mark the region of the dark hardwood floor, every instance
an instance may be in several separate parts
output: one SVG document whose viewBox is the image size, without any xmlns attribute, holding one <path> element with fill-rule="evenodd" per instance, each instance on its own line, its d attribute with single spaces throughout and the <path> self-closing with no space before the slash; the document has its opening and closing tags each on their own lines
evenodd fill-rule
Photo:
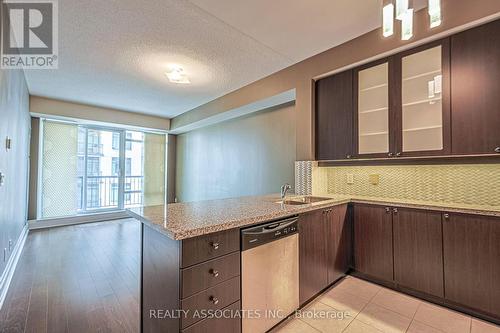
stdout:
<svg viewBox="0 0 500 333">
<path fill-rule="evenodd" d="M 5 302 L 0 312 L 0 332 L 139 332 L 139 323 L 140 222 L 132 219 L 122 220 L 63 227 L 30 232 L 20 259 Z"/>
</svg>

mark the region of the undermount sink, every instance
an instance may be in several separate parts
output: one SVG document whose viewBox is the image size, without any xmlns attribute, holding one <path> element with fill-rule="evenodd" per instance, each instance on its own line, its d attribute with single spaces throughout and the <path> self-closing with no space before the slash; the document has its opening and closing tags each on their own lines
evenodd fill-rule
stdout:
<svg viewBox="0 0 500 333">
<path fill-rule="evenodd" d="M 307 204 L 324 201 L 326 200 L 330 200 L 331 198 L 318 197 L 312 196 L 306 196 L 302 197 L 290 199 L 287 199 L 283 201 L 278 201 L 277 203 L 288 205 L 302 205 Z"/>
</svg>

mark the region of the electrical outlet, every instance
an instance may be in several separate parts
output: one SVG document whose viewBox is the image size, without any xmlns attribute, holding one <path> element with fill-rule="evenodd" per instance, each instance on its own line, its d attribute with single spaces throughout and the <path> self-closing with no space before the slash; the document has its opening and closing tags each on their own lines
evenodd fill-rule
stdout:
<svg viewBox="0 0 500 333">
<path fill-rule="evenodd" d="M 347 184 L 351 185 L 354 184 L 354 174 L 347 174 Z"/>
<path fill-rule="evenodd" d="M 369 182 L 373 185 L 378 185 L 380 181 L 380 175 L 376 174 L 373 174 L 369 175 Z"/>
</svg>

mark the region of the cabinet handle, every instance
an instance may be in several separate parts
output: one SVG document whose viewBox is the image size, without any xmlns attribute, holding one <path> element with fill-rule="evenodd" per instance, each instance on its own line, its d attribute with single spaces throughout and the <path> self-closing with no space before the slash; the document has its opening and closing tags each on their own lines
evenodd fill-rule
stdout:
<svg viewBox="0 0 500 333">
<path fill-rule="evenodd" d="M 212 242 L 211 245 L 212 246 L 214 250 L 218 250 L 220 245 L 218 242 Z"/>
<path fill-rule="evenodd" d="M 496 147 L 495 150 L 496 153 L 500 153 L 500 147 Z"/>
<path fill-rule="evenodd" d="M 388 155 L 388 157 L 392 157 L 395 155 L 391 152 L 389 152 Z"/>
<path fill-rule="evenodd" d="M 217 305 L 219 303 L 219 299 L 218 298 L 214 296 L 210 296 L 210 301 L 215 305 Z"/>
<path fill-rule="evenodd" d="M 450 215 L 447 213 L 446 213 L 443 215 L 444 219 L 447 219 L 445 220 L 449 219 Z"/>
<path fill-rule="evenodd" d="M 393 212 L 397 214 L 398 212 L 398 208 L 393 208 Z"/>
<path fill-rule="evenodd" d="M 347 155 L 346 157 L 347 159 L 351 159 L 352 157 L 352 155 Z"/>
<path fill-rule="evenodd" d="M 389 213 L 390 212 L 390 208 L 388 207 L 385 208 L 386 213 Z"/>
<path fill-rule="evenodd" d="M 400 157 L 402 155 L 401 152 L 398 152 L 396 155 L 396 157 Z"/>
<path fill-rule="evenodd" d="M 212 269 L 211 268 L 209 272 L 212 276 L 213 274 L 213 277 L 218 277 L 219 275 L 219 271 Z"/>
</svg>

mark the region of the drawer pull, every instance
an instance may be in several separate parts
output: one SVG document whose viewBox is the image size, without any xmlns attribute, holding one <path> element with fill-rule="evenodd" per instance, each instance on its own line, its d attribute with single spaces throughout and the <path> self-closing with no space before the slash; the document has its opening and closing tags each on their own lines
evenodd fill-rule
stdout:
<svg viewBox="0 0 500 333">
<path fill-rule="evenodd" d="M 212 296 L 211 295 L 210 300 L 214 305 L 217 305 L 219 303 L 219 299 L 214 296 Z"/>
<path fill-rule="evenodd" d="M 386 213 L 389 213 L 390 212 L 390 208 L 388 207 L 385 208 Z"/>
<path fill-rule="evenodd" d="M 218 250 L 220 245 L 218 242 L 212 242 L 211 245 L 212 246 L 214 250 Z"/>
<path fill-rule="evenodd" d="M 212 276 L 213 274 L 213 277 L 218 277 L 219 275 L 219 271 L 212 269 L 211 268 L 209 272 Z"/>
<path fill-rule="evenodd" d="M 398 213 L 398 208 L 393 208 L 393 212 L 396 213 Z"/>
<path fill-rule="evenodd" d="M 495 150 L 496 153 L 500 153 L 500 147 L 496 147 Z"/>
<path fill-rule="evenodd" d="M 449 219 L 450 215 L 446 213 L 443 215 L 444 219 Z"/>
</svg>

